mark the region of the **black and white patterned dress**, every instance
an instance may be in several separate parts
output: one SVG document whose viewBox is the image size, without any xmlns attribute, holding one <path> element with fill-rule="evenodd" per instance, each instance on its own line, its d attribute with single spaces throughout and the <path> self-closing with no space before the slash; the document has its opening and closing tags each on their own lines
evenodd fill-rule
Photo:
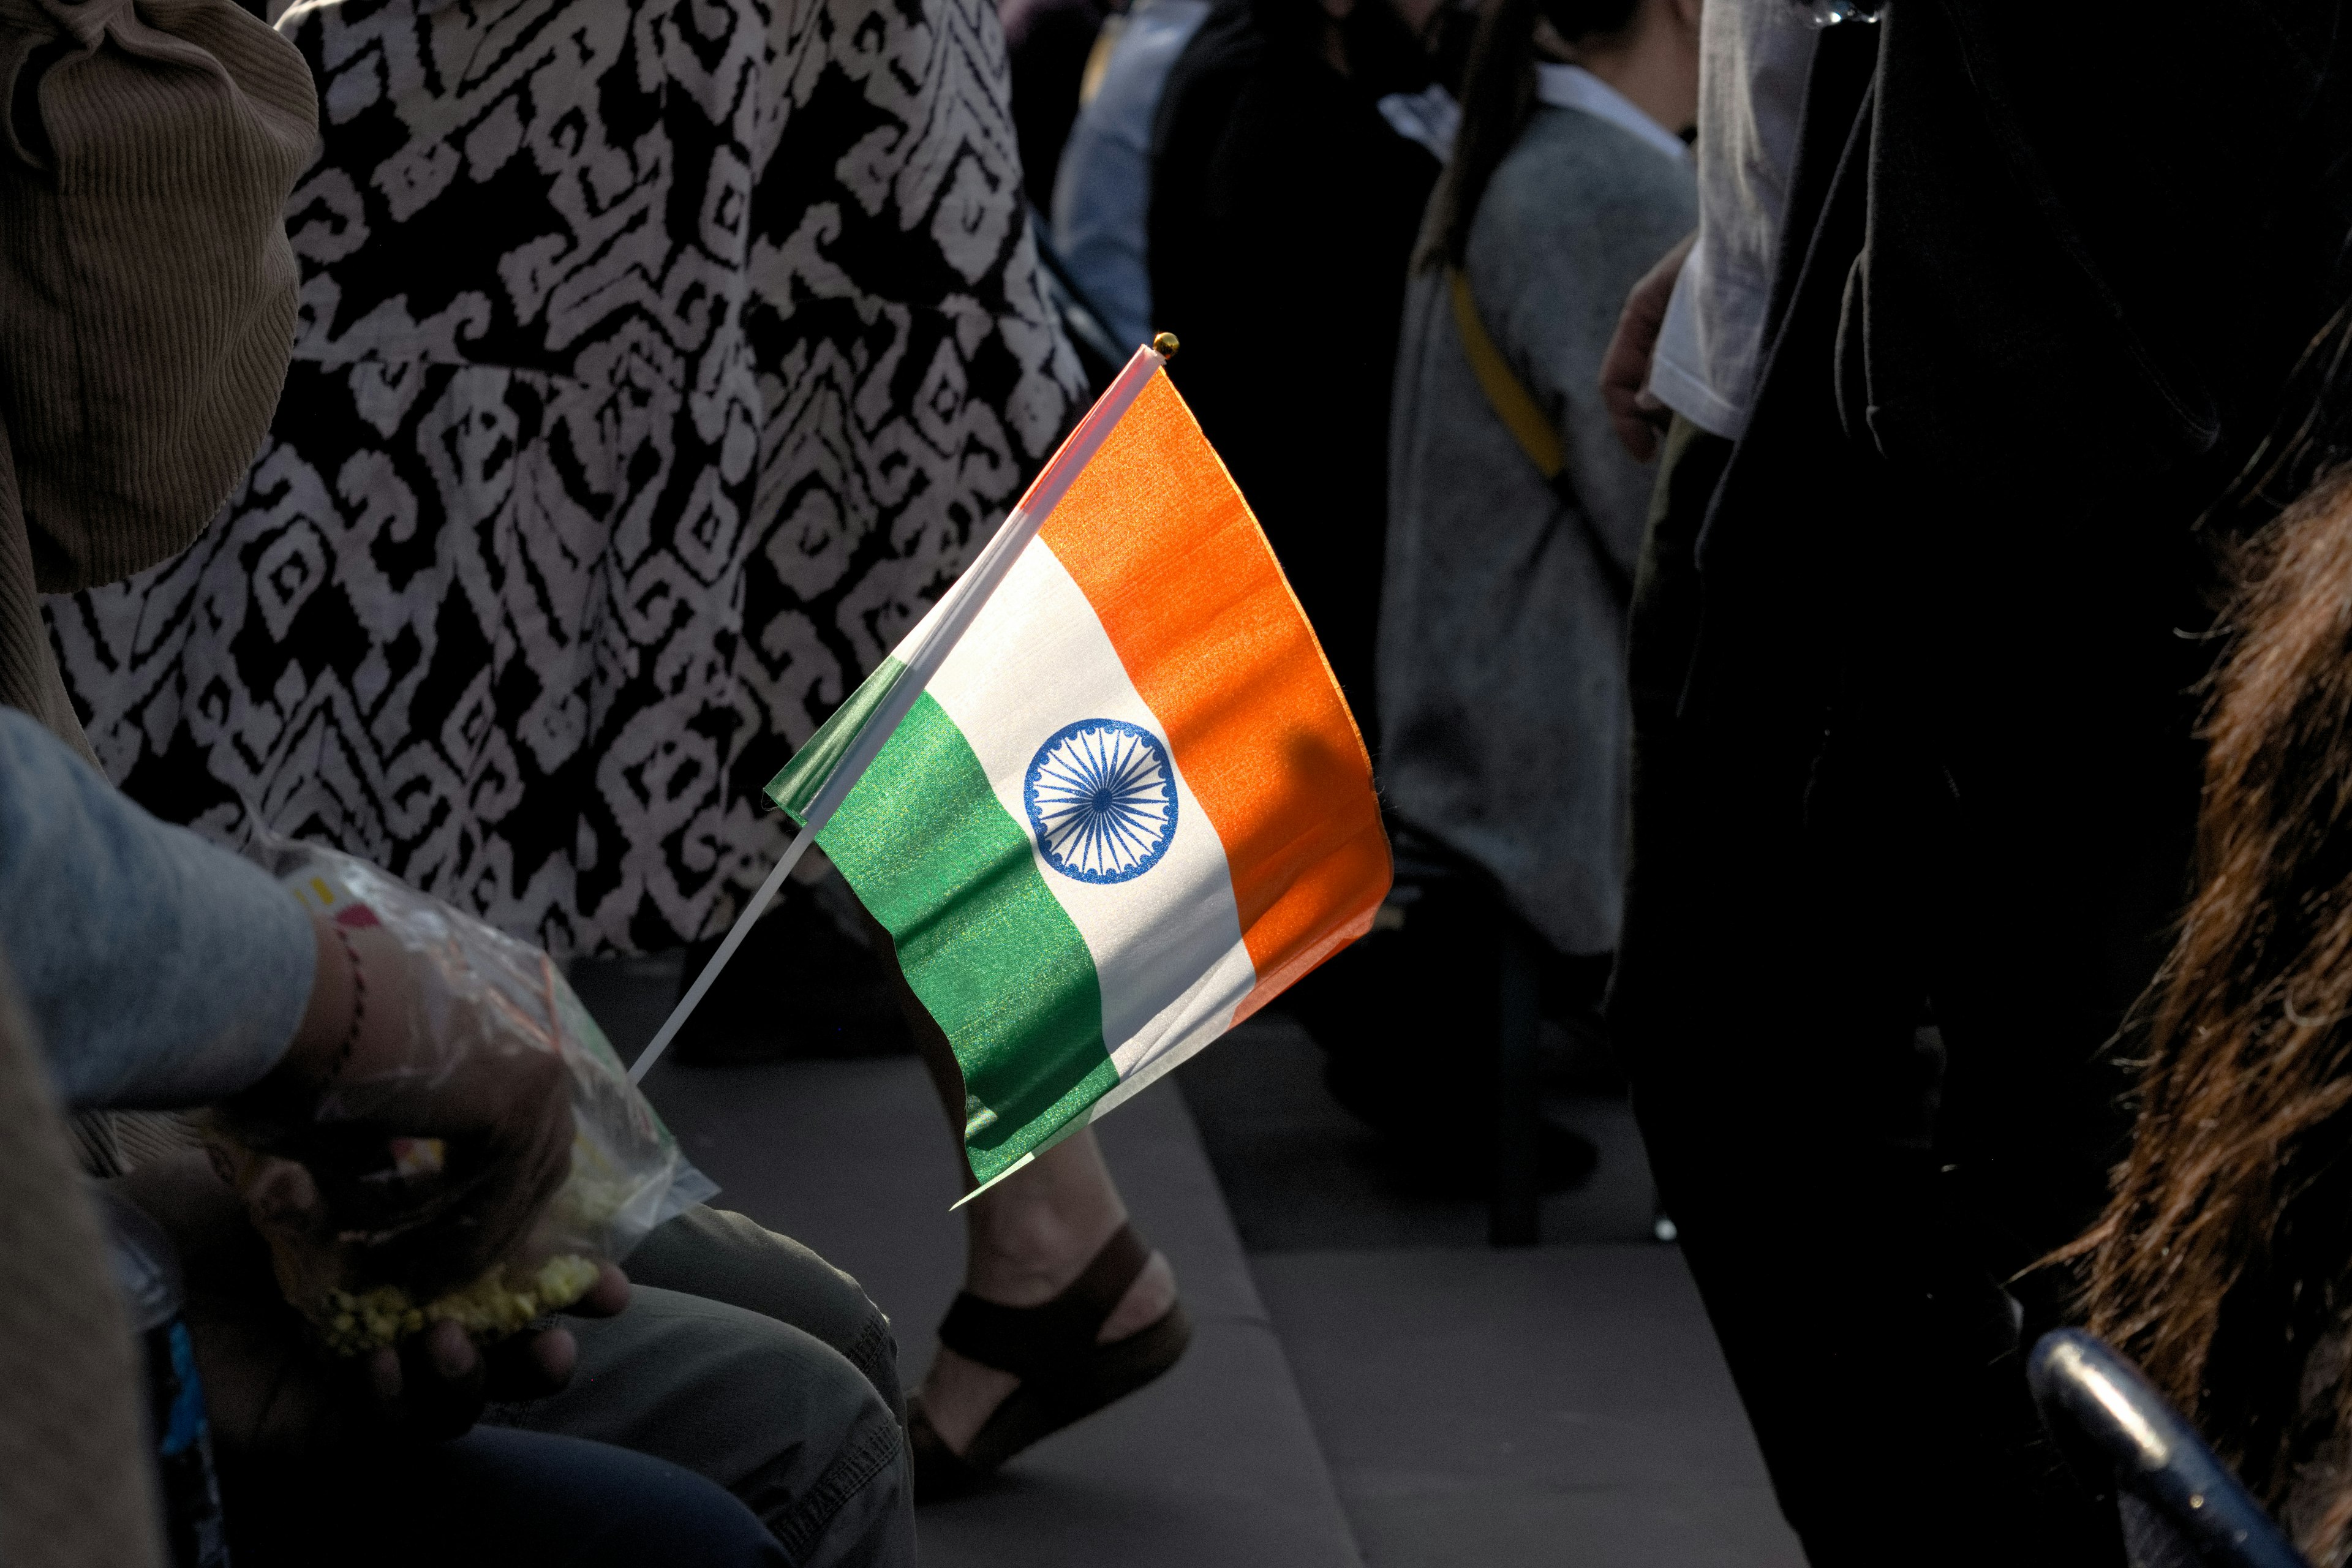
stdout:
<svg viewBox="0 0 2352 1568">
<path fill-rule="evenodd" d="M 970 558 L 1076 410 L 1081 374 L 1041 290 L 1006 100 L 1003 47 L 991 0 L 332 0 L 299 5 L 281 23 L 317 73 L 326 141 L 288 208 L 304 277 L 295 360 L 270 437 L 222 516 L 188 553 L 123 585 L 50 602 L 51 630 L 98 754 L 133 796 L 168 816 L 236 832 L 246 804 L 277 831 L 334 842 L 558 952 L 649 951 L 718 931 L 785 837 L 757 790 Z"/>
</svg>

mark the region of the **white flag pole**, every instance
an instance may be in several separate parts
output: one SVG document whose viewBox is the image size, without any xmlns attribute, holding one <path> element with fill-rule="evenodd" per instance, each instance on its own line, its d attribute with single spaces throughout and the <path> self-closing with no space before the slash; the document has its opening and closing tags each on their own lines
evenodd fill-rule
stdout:
<svg viewBox="0 0 2352 1568">
<path fill-rule="evenodd" d="M 1045 466 L 992 539 L 939 603 L 891 688 L 861 726 L 807 809 L 800 831 L 736 921 L 718 950 L 627 1073 L 631 1083 L 640 1082 L 664 1053 L 814 839 L 880 752 L 1031 540 L 1145 386 L 1178 347 L 1172 334 L 1160 333 L 1150 345 L 1139 349 Z"/>
<path fill-rule="evenodd" d="M 794 838 L 732 926 L 721 944 L 650 1043 L 629 1068 L 628 1077 L 632 1083 L 639 1082 L 666 1049 L 726 965 L 751 929 L 772 901 L 814 837 L 814 831 L 804 827 Z"/>
</svg>

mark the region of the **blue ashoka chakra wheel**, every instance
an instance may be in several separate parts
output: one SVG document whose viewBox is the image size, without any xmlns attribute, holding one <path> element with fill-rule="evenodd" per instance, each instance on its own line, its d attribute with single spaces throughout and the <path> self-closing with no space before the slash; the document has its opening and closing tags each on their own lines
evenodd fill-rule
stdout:
<svg viewBox="0 0 2352 1568">
<path fill-rule="evenodd" d="M 1024 796 L 1029 820 L 1044 856 L 1056 870 L 1076 880 L 1096 884 L 1119 883 L 1138 877 L 1158 863 L 1175 836 L 1178 805 L 1172 763 L 1163 741 L 1139 726 L 1113 719 L 1092 719 L 1067 725 L 1045 742 L 1027 770 Z"/>
</svg>

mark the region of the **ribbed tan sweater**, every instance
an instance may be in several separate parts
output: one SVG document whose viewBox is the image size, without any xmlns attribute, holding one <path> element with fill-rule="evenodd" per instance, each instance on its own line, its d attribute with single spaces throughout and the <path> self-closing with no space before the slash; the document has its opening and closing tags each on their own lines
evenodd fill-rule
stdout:
<svg viewBox="0 0 2352 1568">
<path fill-rule="evenodd" d="M 44 633 L 37 596 L 118 580 L 185 548 L 240 479 L 273 414 L 292 342 L 298 281 L 281 205 L 316 143 L 316 102 L 306 65 L 292 47 L 228 0 L 0 0 L 0 99 L 14 109 L 0 128 L 0 701 L 27 710 L 86 751 Z"/>
<path fill-rule="evenodd" d="M 0 0 L 0 700 L 30 711 L 88 754 L 43 629 L 37 595 L 113 581 L 174 553 L 195 537 L 241 476 L 272 415 L 291 345 L 297 279 L 281 207 L 315 141 L 316 102 L 305 63 L 292 47 L 227 0 Z M 9 988 L 0 954 L 0 1560 L 10 1568 L 148 1568 L 161 1562 L 148 1459 L 141 1451 L 138 1362 L 37 1052 Z"/>
</svg>

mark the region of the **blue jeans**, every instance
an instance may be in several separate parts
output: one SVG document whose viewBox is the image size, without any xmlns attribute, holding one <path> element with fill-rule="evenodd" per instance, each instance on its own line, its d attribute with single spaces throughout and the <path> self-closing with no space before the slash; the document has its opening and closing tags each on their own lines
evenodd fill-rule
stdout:
<svg viewBox="0 0 2352 1568">
<path fill-rule="evenodd" d="M 636 1568 L 656 1563 L 684 1568 L 787 1568 L 783 1551 L 759 1518 L 721 1487 L 680 1466 L 610 1445 L 554 1435 L 482 1426 L 452 1442 L 342 1453 L 329 1460 L 242 1466 L 226 1476 L 225 1507 L 236 1568 L 307 1568 L 330 1561 L 341 1568 Z"/>
</svg>

